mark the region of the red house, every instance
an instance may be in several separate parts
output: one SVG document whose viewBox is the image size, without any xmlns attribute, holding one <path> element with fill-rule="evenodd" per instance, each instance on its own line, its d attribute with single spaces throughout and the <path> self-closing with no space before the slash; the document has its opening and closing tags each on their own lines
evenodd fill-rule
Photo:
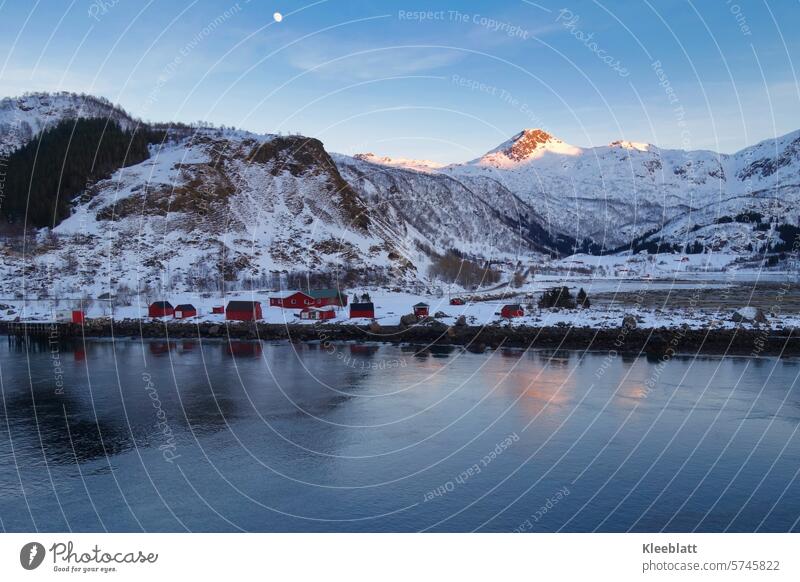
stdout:
<svg viewBox="0 0 800 582">
<path fill-rule="evenodd" d="M 348 299 L 346 294 L 336 289 L 322 289 L 318 290 L 309 290 L 308 295 L 313 299 L 315 307 L 321 307 L 330 305 L 339 306 L 347 306 Z"/>
<path fill-rule="evenodd" d="M 172 305 L 167 301 L 158 301 L 151 304 L 148 309 L 148 317 L 157 317 L 174 316 L 174 309 Z"/>
<path fill-rule="evenodd" d="M 317 320 L 326 320 L 335 318 L 336 314 L 333 307 L 318 308 L 314 307 L 307 307 L 302 310 L 300 314 L 300 319 Z"/>
<path fill-rule="evenodd" d="M 183 319 L 197 316 L 197 310 L 193 305 L 189 304 L 180 304 L 174 308 L 174 317 L 177 319 Z"/>
<path fill-rule="evenodd" d="M 73 310 L 71 318 L 72 319 L 72 323 L 77 324 L 83 324 L 85 320 L 85 312 L 81 310 Z"/>
<path fill-rule="evenodd" d="M 510 319 L 511 318 L 520 317 L 524 316 L 524 311 L 521 305 L 517 304 L 510 304 L 502 307 L 501 312 L 501 317 Z"/>
<path fill-rule="evenodd" d="M 226 311 L 226 320 L 250 321 L 255 320 L 262 319 L 261 303 L 257 301 L 231 301 L 227 304 Z"/>
<path fill-rule="evenodd" d="M 223 306 L 213 306 L 212 309 L 212 314 L 224 314 L 225 311 Z"/>
<path fill-rule="evenodd" d="M 459 306 L 465 305 L 465 300 L 459 297 L 455 297 L 450 299 L 450 305 Z"/>
<path fill-rule="evenodd" d="M 270 297 L 270 306 L 292 309 L 303 309 L 307 307 L 316 305 L 314 299 L 309 295 L 300 291 L 285 291 L 277 295 Z"/>
<path fill-rule="evenodd" d="M 374 304 L 371 302 L 362 302 L 360 303 L 352 303 L 350 306 L 350 318 L 375 318 L 374 309 Z"/>
<path fill-rule="evenodd" d="M 418 318 L 427 317 L 429 314 L 429 305 L 425 303 L 421 302 L 413 306 L 414 313 Z"/>
</svg>

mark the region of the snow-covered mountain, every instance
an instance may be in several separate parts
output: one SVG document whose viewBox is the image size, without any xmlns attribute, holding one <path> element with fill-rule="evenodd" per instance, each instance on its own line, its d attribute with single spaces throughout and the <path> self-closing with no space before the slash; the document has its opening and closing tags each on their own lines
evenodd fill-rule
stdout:
<svg viewBox="0 0 800 582">
<path fill-rule="evenodd" d="M 127 288 L 215 289 L 286 284 L 308 275 L 408 284 L 428 278 L 429 267 L 450 252 L 510 274 L 580 249 L 646 249 L 663 242 L 670 250 L 725 251 L 747 259 L 781 243 L 780 224 L 797 224 L 800 203 L 800 131 L 727 155 L 704 151 L 665 150 L 649 144 L 621 141 L 599 147 L 583 148 L 570 145 L 539 129 L 524 130 L 472 162 L 451 165 L 375 156 L 329 154 L 318 140 L 297 136 L 256 135 L 243 131 L 184 127 L 151 144 L 149 159 L 117 170 L 109 178 L 92 184 L 74 200 L 72 214 L 52 228 L 37 231 L 33 240 L 5 236 L 0 244 L 1 291 L 72 295 L 84 289 L 95 295 Z M 140 123 L 105 100 L 68 94 L 38 94 L 0 102 L 0 152 L 9 155 L 50 125 L 65 119 L 108 118 L 124 128 Z"/>
<path fill-rule="evenodd" d="M 18 97 L 0 99 L 0 155 L 8 153 L 24 145 L 46 128 L 54 125 L 61 121 L 82 118 L 101 118 L 116 122 L 124 129 L 128 129 L 137 123 L 125 111 L 105 99 L 88 95 L 61 92 L 59 93 L 33 93 Z"/>
<path fill-rule="evenodd" d="M 650 144 L 618 140 L 606 146 L 583 148 L 570 145 L 539 129 L 526 129 L 474 161 L 437 168 L 426 164 L 425 173 L 453 178 L 476 195 L 510 200 L 515 198 L 534 211 L 552 235 L 559 234 L 582 242 L 587 238 L 606 249 L 622 248 L 638 239 L 642 242 L 659 240 L 673 245 L 700 244 L 712 250 L 726 249 L 743 252 L 762 243 L 777 240 L 772 227 L 784 223 L 797 224 L 800 199 L 800 131 L 762 142 L 732 155 L 720 154 L 705 150 L 691 151 L 662 149 Z M 370 163 L 396 168 L 420 169 L 414 161 L 394 162 L 372 157 Z M 735 218 L 743 213 L 761 220 L 747 222 Z"/>
</svg>

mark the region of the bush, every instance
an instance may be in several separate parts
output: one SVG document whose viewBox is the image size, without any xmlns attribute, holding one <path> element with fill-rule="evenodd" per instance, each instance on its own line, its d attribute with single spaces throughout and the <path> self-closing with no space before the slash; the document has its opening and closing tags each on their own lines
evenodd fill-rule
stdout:
<svg viewBox="0 0 800 582">
<path fill-rule="evenodd" d="M 573 309 L 576 307 L 576 303 L 568 288 L 565 286 L 560 287 L 555 287 L 544 292 L 538 303 L 539 308 L 560 308 Z"/>
<path fill-rule="evenodd" d="M 435 256 L 429 270 L 429 275 L 449 283 L 455 282 L 466 288 L 473 288 L 499 283 L 501 274 L 488 266 L 483 266 L 462 256 L 458 251 L 451 250 L 442 256 Z"/>
<path fill-rule="evenodd" d="M 591 304 L 587 294 L 583 288 L 580 289 L 577 295 L 577 305 L 582 308 L 590 308 Z"/>
</svg>

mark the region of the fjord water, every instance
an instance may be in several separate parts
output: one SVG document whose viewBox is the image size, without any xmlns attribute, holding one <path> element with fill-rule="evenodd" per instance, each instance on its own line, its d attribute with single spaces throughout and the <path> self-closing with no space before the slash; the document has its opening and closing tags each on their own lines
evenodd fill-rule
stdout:
<svg viewBox="0 0 800 582">
<path fill-rule="evenodd" d="M 800 363 L 794 359 L 681 357 L 663 365 L 643 357 L 608 357 L 602 353 L 499 350 L 476 354 L 453 348 L 357 344 L 334 345 L 180 340 L 171 343 L 98 340 L 70 346 L 1 343 L 2 405 L 0 409 L 0 523 L 4 531 L 673 531 L 787 531 L 800 529 L 800 389 L 796 386 Z"/>
</svg>

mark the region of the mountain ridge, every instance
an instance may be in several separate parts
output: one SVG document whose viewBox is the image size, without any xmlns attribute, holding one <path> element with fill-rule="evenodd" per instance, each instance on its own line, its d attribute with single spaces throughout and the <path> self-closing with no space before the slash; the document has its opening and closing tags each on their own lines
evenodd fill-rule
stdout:
<svg viewBox="0 0 800 582">
<path fill-rule="evenodd" d="M 158 127 L 163 139 L 150 142 L 150 158 L 117 170 L 76 197 L 69 217 L 37 233 L 37 243 L 20 256 L 12 244 L 4 244 L 0 258 L 7 292 L 23 276 L 41 292 L 54 283 L 74 289 L 93 288 L 99 293 L 121 288 L 220 288 L 245 285 L 280 286 L 315 277 L 330 285 L 334 280 L 433 285 L 438 264 L 455 255 L 474 271 L 523 278 L 552 259 L 576 253 L 685 252 L 729 253 L 734 264 L 767 257 L 778 262 L 800 211 L 800 130 L 751 146 L 733 154 L 662 149 L 650 144 L 619 140 L 605 146 L 577 148 L 540 129 L 524 129 L 475 160 L 447 165 L 366 154 L 351 156 L 328 152 L 321 141 L 303 136 L 260 135 L 233 129 L 142 123 L 106 100 L 86 96 L 37 94 L 0 102 L 0 151 L 13 152 L 59 120 L 108 117 L 122 126 Z M 10 111 L 23 132 L 8 132 Z"/>
</svg>

